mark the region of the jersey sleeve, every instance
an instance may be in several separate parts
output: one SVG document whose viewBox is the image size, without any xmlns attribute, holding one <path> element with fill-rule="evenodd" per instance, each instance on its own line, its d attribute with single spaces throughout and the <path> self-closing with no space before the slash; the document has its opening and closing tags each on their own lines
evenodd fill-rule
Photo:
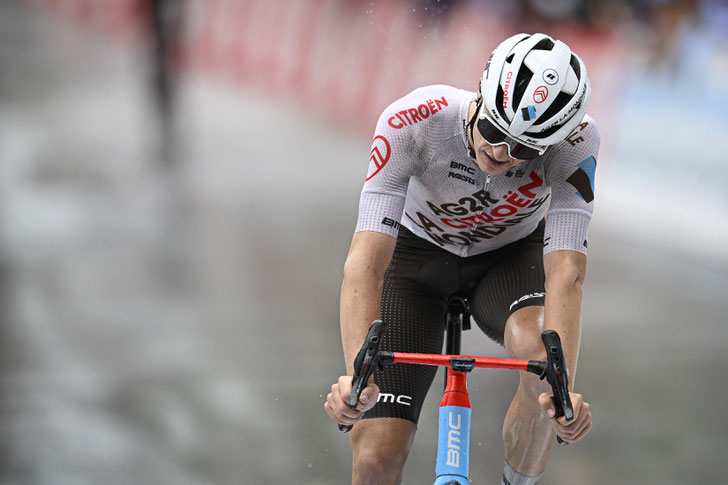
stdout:
<svg viewBox="0 0 728 485">
<path fill-rule="evenodd" d="M 378 121 L 371 147 L 368 171 L 360 197 L 358 218 L 355 232 L 374 231 L 390 235 L 396 238 L 404 207 L 410 177 L 416 174 L 418 169 L 417 146 L 411 130 L 398 129 L 399 122 L 396 116 L 405 97 L 389 106 L 382 114 Z"/>
<path fill-rule="evenodd" d="M 588 116 L 570 136 L 558 145 L 548 159 L 545 168 L 547 181 L 552 189 L 552 198 L 546 218 L 546 225 L 544 239 L 544 254 L 558 250 L 572 250 L 587 254 L 588 229 L 593 211 L 595 197 L 594 192 L 595 175 L 600 141 L 599 129 L 593 119 Z"/>
</svg>

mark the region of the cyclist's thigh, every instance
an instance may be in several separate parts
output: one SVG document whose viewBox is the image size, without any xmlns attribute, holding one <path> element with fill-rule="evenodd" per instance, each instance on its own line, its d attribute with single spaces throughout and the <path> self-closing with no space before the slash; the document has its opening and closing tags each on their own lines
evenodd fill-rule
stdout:
<svg viewBox="0 0 728 485">
<path fill-rule="evenodd" d="M 475 321 L 488 337 L 503 345 L 505 327 L 509 316 L 519 309 L 529 306 L 543 306 L 545 300 L 543 257 L 543 246 L 541 236 L 535 234 L 514 245 L 504 252 L 502 259 L 491 268 L 478 283 L 471 296 L 471 310 Z"/>
<path fill-rule="evenodd" d="M 428 247 L 423 247 L 423 254 L 419 258 L 410 251 L 402 255 L 401 243 L 398 239 L 398 247 L 385 277 L 381 308 L 381 318 L 388 328 L 382 340 L 381 350 L 402 352 L 438 353 L 442 351 L 446 298 L 439 290 L 421 281 L 422 267 L 434 264 L 433 260 L 441 256 L 436 252 L 427 252 Z M 380 389 L 378 403 L 365 415 L 365 419 L 378 418 L 402 418 L 416 423 L 427 392 L 437 371 L 437 367 L 407 364 L 389 365 L 375 374 L 375 381 Z M 416 245 L 421 242 L 410 240 Z M 407 235 L 410 239 L 417 236 Z"/>
</svg>

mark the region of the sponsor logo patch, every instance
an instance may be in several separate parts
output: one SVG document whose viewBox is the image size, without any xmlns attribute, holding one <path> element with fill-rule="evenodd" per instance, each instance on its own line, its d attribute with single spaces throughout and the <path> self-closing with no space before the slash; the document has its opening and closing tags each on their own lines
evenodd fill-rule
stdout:
<svg viewBox="0 0 728 485">
<path fill-rule="evenodd" d="M 389 160 L 391 155 L 391 146 L 386 137 L 379 135 L 373 139 L 372 148 L 370 154 L 370 163 L 369 172 L 366 181 L 370 180 L 382 170 Z"/>
<path fill-rule="evenodd" d="M 566 140 L 572 147 L 583 141 L 585 139 L 578 133 L 588 126 L 588 123 L 584 122 L 579 125 L 575 129 L 566 139 Z"/>
<path fill-rule="evenodd" d="M 379 392 L 377 403 L 395 403 L 400 404 L 406 406 L 411 406 L 412 397 L 405 395 L 396 395 L 389 393 Z"/>
<path fill-rule="evenodd" d="M 512 71 L 507 74 L 505 83 L 503 89 L 504 92 L 503 97 L 503 108 L 506 109 L 508 108 L 509 94 L 510 94 L 509 90 L 513 73 Z"/>
<path fill-rule="evenodd" d="M 525 173 L 522 169 L 518 168 L 514 170 L 513 169 L 509 170 L 505 173 L 505 176 L 509 178 L 514 177 L 519 178 L 523 177 Z"/>
<path fill-rule="evenodd" d="M 399 229 L 400 225 L 401 224 L 397 221 L 387 217 L 384 217 L 380 224 L 382 224 L 386 226 L 392 227 L 395 229 Z"/>
<path fill-rule="evenodd" d="M 509 308 L 509 310 L 512 310 L 514 306 L 522 302 L 532 298 L 540 298 L 545 297 L 545 293 L 540 292 L 538 293 L 534 293 L 525 295 L 520 298 L 512 303 Z"/>
<path fill-rule="evenodd" d="M 430 99 L 416 107 L 403 110 L 398 112 L 393 116 L 388 119 L 388 125 L 396 129 L 401 129 L 407 126 L 418 123 L 426 119 L 448 106 L 448 102 L 444 96 L 439 99 Z"/>
<path fill-rule="evenodd" d="M 559 77 L 557 72 L 553 69 L 547 69 L 542 73 L 542 77 L 545 82 L 550 85 L 554 85 L 559 81 Z"/>
<path fill-rule="evenodd" d="M 593 156 L 586 159 L 579 164 L 579 168 L 565 180 L 577 189 L 577 194 L 587 203 L 594 201 L 594 184 L 596 164 L 596 160 Z"/>
<path fill-rule="evenodd" d="M 431 201 L 425 201 L 431 211 L 422 211 L 404 212 L 405 217 L 425 232 L 432 241 L 442 246 L 449 245 L 466 246 L 496 237 L 511 227 L 516 226 L 537 214 L 542 214 L 551 193 L 544 193 L 543 180 L 537 172 L 532 170 L 527 175 L 527 179 L 519 187 L 497 197 L 483 189 L 461 198 L 456 202 L 437 204 Z M 449 176 L 461 175 L 466 178 L 465 173 L 452 171 Z"/>
<path fill-rule="evenodd" d="M 536 103 L 541 103 L 547 99 L 548 95 L 548 88 L 544 85 L 540 86 L 534 91 L 533 98 Z"/>
<path fill-rule="evenodd" d="M 531 105 L 521 109 L 522 113 L 522 117 L 524 121 L 529 121 L 534 118 L 535 118 L 536 111 L 535 106 Z"/>
</svg>

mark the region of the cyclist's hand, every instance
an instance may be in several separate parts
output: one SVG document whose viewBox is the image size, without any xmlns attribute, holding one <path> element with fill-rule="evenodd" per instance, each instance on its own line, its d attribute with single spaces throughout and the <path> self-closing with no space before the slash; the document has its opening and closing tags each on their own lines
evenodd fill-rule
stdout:
<svg viewBox="0 0 728 485">
<path fill-rule="evenodd" d="M 333 420 L 340 424 L 348 425 L 352 425 L 359 421 L 365 412 L 369 410 L 376 404 L 379 391 L 378 385 L 374 384 L 372 376 L 363 391 L 356 409 L 352 409 L 348 404 L 352 387 L 352 376 L 340 376 L 337 383 L 331 385 L 331 391 L 327 396 L 324 406 L 326 411 Z"/>
<path fill-rule="evenodd" d="M 549 392 L 543 393 L 539 396 L 539 405 L 544 415 L 550 418 L 555 431 L 564 441 L 571 443 L 577 442 L 585 436 L 592 427 L 592 417 L 589 410 L 590 406 L 583 398 L 582 394 L 570 393 L 569 392 L 574 412 L 574 418 L 570 421 L 566 421 L 565 417 L 553 418 L 555 414 L 555 410 L 553 398 L 553 394 Z"/>
</svg>

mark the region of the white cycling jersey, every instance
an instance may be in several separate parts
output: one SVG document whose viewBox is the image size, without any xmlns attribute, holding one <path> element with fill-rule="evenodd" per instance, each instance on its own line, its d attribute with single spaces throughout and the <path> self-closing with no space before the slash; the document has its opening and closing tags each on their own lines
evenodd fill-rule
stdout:
<svg viewBox="0 0 728 485">
<path fill-rule="evenodd" d="M 594 120 L 587 115 L 579 126 L 563 141 L 549 148 L 545 153 L 495 176 L 485 174 L 470 155 L 465 130 L 469 105 L 475 98 L 475 93 L 443 85 L 434 85 L 417 89 L 387 107 L 379 118 L 371 149 L 369 169 L 361 195 L 356 231 L 375 231 L 396 237 L 400 223 L 418 236 L 435 243 L 454 254 L 468 256 L 494 250 L 529 235 L 547 214 L 544 241 L 544 253 L 564 249 L 586 253 L 588 228 L 594 206 L 594 179 L 599 143 L 599 132 Z"/>
</svg>

